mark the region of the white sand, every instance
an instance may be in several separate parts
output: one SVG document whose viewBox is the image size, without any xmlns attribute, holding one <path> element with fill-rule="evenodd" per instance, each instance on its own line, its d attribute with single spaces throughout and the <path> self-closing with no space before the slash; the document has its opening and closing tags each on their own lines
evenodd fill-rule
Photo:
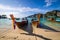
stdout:
<svg viewBox="0 0 60 40">
<path fill-rule="evenodd" d="M 27 35 L 26 34 L 29 34 L 25 31 L 20 29 L 19 31 L 19 29 L 13 30 L 11 29 L 4 32 L 0 32 L 0 40 L 45 40 L 49 39 L 54 40 L 60 40 L 60 32 L 55 32 L 48 30 L 47 32 L 46 29 L 43 29 L 34 27 L 33 30 L 33 34 Z M 0 29 L 0 31 L 4 30 L 5 29 Z M 24 34 L 22 34 L 23 32 Z"/>
</svg>

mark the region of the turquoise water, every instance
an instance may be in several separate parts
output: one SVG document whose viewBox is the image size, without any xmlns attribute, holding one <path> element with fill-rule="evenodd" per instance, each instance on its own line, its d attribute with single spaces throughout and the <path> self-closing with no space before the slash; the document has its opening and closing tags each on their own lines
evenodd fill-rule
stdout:
<svg viewBox="0 0 60 40">
<path fill-rule="evenodd" d="M 11 28 L 12 26 L 11 20 L 7 19 L 0 19 L 0 28 Z M 30 21 L 27 22 L 31 23 L 32 18 L 26 18 Z M 21 22 L 22 20 L 21 18 L 20 20 L 16 20 L 17 22 Z"/>
<path fill-rule="evenodd" d="M 11 20 L 7 19 L 0 19 L 0 28 L 11 28 L 12 26 Z M 40 18 L 40 21 L 41 23 L 52 24 L 45 19 L 47 18 Z M 58 26 L 60 27 L 60 24 L 55 23 L 54 22 L 53 25 Z M 30 21 L 27 22 L 31 23 L 32 18 L 26 18 Z M 23 20 L 21 19 L 19 20 L 15 20 L 19 22 Z M 34 18 L 34 20 L 37 20 L 37 18 Z"/>
<path fill-rule="evenodd" d="M 0 19 L 0 28 L 11 28 L 12 24 L 11 26 L 11 20 L 7 19 Z"/>
<path fill-rule="evenodd" d="M 60 22 L 60 18 L 56 18 L 56 21 L 59 22 Z"/>
</svg>

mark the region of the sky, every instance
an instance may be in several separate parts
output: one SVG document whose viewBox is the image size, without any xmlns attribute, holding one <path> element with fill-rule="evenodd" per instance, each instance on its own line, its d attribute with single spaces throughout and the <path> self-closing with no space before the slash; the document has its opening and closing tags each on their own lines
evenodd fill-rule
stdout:
<svg viewBox="0 0 60 40">
<path fill-rule="evenodd" d="M 3 14 L 8 16 L 8 18 L 10 14 L 14 14 L 15 17 L 20 17 L 20 18 L 29 16 L 30 15 L 36 14 L 39 13 L 45 14 L 47 12 L 53 10 L 60 10 L 60 0 L 0 0 L 0 15 L 4 15 Z"/>
</svg>

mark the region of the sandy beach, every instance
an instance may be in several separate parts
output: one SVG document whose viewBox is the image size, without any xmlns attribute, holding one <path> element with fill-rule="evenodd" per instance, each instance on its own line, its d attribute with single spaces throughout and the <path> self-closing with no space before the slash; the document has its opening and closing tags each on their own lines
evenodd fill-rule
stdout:
<svg viewBox="0 0 60 40">
<path fill-rule="evenodd" d="M 0 0 L 0 40 L 60 40 L 60 0 Z"/>
<path fill-rule="evenodd" d="M 33 27 L 33 33 L 30 33 L 30 34 L 27 32 L 21 29 L 16 28 L 18 29 L 15 30 L 11 29 L 0 29 L 0 40 L 60 40 L 60 32 L 55 32 L 51 30 L 39 28 Z"/>
</svg>

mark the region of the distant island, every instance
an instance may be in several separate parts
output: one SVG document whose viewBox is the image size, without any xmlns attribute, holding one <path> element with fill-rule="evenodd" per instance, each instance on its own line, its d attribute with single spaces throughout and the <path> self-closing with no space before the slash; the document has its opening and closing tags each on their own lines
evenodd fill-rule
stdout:
<svg viewBox="0 0 60 40">
<path fill-rule="evenodd" d="M 59 21 L 60 23 L 60 10 L 54 10 L 50 11 L 45 13 L 46 14 L 39 13 L 32 15 L 31 15 L 26 18 L 34 18 L 32 17 L 36 18 L 36 15 L 39 15 L 37 14 L 41 15 L 40 18 L 44 18 L 43 17 L 47 19 L 48 20 Z"/>
<path fill-rule="evenodd" d="M 0 19 L 7 19 L 7 16 L 5 15 L 0 15 Z"/>
<path fill-rule="evenodd" d="M 33 15 L 27 16 L 30 17 L 34 17 L 39 14 L 41 15 L 41 19 L 42 18 L 44 14 L 44 17 L 48 18 L 46 17 L 51 16 L 60 17 L 60 10 L 53 10 L 51 11 L 44 13 L 46 14 L 38 13 Z"/>
<path fill-rule="evenodd" d="M 48 12 L 44 15 L 47 17 L 49 16 L 53 16 L 60 17 L 60 10 L 55 10 Z"/>
</svg>

